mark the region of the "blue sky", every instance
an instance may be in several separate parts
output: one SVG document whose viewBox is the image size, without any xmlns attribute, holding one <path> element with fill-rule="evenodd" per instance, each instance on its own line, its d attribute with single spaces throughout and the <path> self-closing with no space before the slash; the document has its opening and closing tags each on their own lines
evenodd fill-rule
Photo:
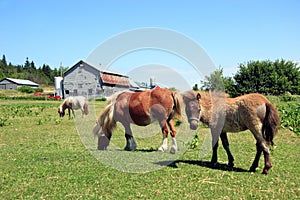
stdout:
<svg viewBox="0 0 300 200">
<path fill-rule="evenodd" d="M 157 27 L 176 31 L 190 38 L 199 44 L 207 53 L 216 65 L 224 68 L 224 74 L 230 76 L 236 72 L 238 64 L 253 60 L 273 60 L 282 58 L 287 60 L 300 61 L 300 11 L 300 1 L 294 0 L 277 0 L 213 1 L 189 0 L 185 1 L 173 0 L 126 0 L 88 1 L 28 0 L 0 0 L 0 17 L 1 21 L 0 42 L 0 55 L 5 54 L 8 61 L 14 64 L 24 64 L 26 57 L 35 62 L 37 67 L 47 63 L 51 68 L 58 67 L 62 61 L 63 66 L 71 66 L 81 59 L 86 59 L 97 46 L 106 40 L 122 32 L 145 27 Z M 115 64 L 123 65 L 119 61 Z"/>
</svg>

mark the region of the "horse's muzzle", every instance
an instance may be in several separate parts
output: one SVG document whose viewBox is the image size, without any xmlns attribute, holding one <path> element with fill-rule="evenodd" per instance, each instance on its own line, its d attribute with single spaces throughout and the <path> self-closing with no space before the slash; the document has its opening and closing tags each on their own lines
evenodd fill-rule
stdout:
<svg viewBox="0 0 300 200">
<path fill-rule="evenodd" d="M 194 117 L 190 117 L 192 118 L 189 118 L 190 129 L 195 130 L 199 127 L 198 126 L 199 119 Z"/>
</svg>

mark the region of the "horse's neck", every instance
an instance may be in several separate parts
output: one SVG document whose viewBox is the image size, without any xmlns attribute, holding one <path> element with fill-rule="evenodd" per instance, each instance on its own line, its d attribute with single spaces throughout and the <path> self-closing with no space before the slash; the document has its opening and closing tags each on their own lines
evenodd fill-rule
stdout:
<svg viewBox="0 0 300 200">
<path fill-rule="evenodd" d="M 63 111 L 67 109 L 68 107 L 69 109 L 69 102 L 65 100 L 61 106 L 61 107 Z"/>
<path fill-rule="evenodd" d="M 201 99 L 201 106 L 200 119 L 203 123 L 208 124 L 209 124 L 211 117 L 212 113 L 211 115 L 212 109 L 212 103 L 210 98 L 208 97 L 206 98 Z"/>
<path fill-rule="evenodd" d="M 202 106 L 201 109 L 200 115 L 200 119 L 203 123 L 208 124 L 209 124 L 211 117 L 211 108 L 206 106 Z"/>
</svg>

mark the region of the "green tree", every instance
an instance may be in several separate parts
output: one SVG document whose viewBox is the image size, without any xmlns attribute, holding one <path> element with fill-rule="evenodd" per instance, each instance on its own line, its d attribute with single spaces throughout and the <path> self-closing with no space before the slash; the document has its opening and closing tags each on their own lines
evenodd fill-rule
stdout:
<svg viewBox="0 0 300 200">
<path fill-rule="evenodd" d="M 199 91 L 198 84 L 195 84 L 192 89 L 195 91 Z"/>
<path fill-rule="evenodd" d="M 268 60 L 266 61 L 249 61 L 246 65 L 242 64 L 239 65 L 239 70 L 234 76 L 234 82 L 237 94 L 253 93 L 255 92 L 265 94 L 280 95 L 289 92 L 293 94 L 299 94 L 300 90 L 299 88 L 300 82 L 300 73 L 299 68 L 296 63 L 290 62 L 292 61 L 277 60 L 274 62 Z"/>
<path fill-rule="evenodd" d="M 204 90 L 221 91 L 225 91 L 224 85 L 223 81 L 224 81 L 223 73 L 223 69 L 221 68 L 218 69 L 210 74 L 210 76 L 205 76 L 205 80 L 200 82 L 202 83 L 202 85 L 201 89 Z"/>
<path fill-rule="evenodd" d="M 6 56 L 3 54 L 2 58 L 1 62 L 2 61 L 4 67 L 7 66 Z"/>
</svg>

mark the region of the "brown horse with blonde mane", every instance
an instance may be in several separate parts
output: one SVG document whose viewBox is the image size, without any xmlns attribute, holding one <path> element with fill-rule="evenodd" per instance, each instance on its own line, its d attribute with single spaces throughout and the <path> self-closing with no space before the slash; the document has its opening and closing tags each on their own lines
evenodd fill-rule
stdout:
<svg viewBox="0 0 300 200">
<path fill-rule="evenodd" d="M 172 137 L 172 145 L 169 153 L 174 153 L 177 151 L 176 132 L 173 119 L 181 120 L 181 109 L 182 105 L 181 100 L 181 96 L 178 92 L 160 88 L 140 92 L 124 91 L 113 95 L 108 101 L 107 105 L 97 121 L 93 129 L 94 134 L 98 135 L 98 150 L 105 150 L 109 144 L 112 134 L 113 129 L 116 127 L 116 122 L 120 122 L 124 126 L 125 130 L 126 145 L 125 150 L 136 150 L 136 144 L 129 124 L 135 124 L 139 126 L 146 126 L 155 120 L 157 120 L 161 128 L 163 136 L 162 144 L 158 149 L 158 151 L 166 151 L 168 147 L 168 132 Z M 200 112 L 200 106 L 199 104 L 200 94 L 189 92 L 184 95 L 184 100 L 187 104 L 186 109 L 187 116 L 189 117 L 190 129 L 197 130 Z M 194 106 L 191 109 L 190 106 Z"/>
<path fill-rule="evenodd" d="M 221 138 L 222 144 L 228 156 L 228 165 L 234 167 L 234 159 L 229 148 L 229 144 L 227 136 L 227 132 L 237 132 L 249 129 L 252 133 L 256 140 L 256 156 L 249 171 L 254 172 L 258 166 L 261 154 L 263 151 L 265 161 L 262 173 L 264 174 L 268 174 L 268 170 L 272 167 L 270 160 L 269 144 L 273 144 L 273 138 L 278 130 L 277 128 L 280 123 L 280 121 L 276 107 L 269 102 L 262 94 L 248 94 L 234 98 L 229 98 L 223 93 L 215 93 L 201 92 L 201 108 L 200 121 L 210 126 L 212 137 L 212 144 L 213 152 L 211 162 L 213 166 L 217 163 L 217 153 L 219 136 Z"/>
</svg>

